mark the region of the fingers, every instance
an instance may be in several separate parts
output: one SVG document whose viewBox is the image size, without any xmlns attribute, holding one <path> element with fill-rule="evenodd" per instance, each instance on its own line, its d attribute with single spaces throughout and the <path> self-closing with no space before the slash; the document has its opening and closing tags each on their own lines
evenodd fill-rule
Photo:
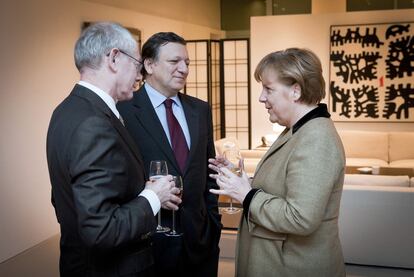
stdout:
<svg viewBox="0 0 414 277">
<path fill-rule="evenodd" d="M 209 177 L 213 179 L 217 180 L 217 179 L 219 175 L 217 174 L 209 174 Z"/>
<path fill-rule="evenodd" d="M 210 189 L 209 192 L 217 195 L 229 195 L 225 192 L 227 191 L 222 190 Z"/>
<path fill-rule="evenodd" d="M 162 207 L 165 209 L 173 210 L 177 210 L 179 209 L 178 205 L 182 203 L 182 199 L 175 194 L 177 194 L 181 191 L 178 188 L 174 187 L 174 183 L 172 188 L 170 189 L 169 194 L 164 201 L 163 200 Z"/>
<path fill-rule="evenodd" d="M 209 164 L 208 167 L 214 171 L 217 172 L 219 172 L 220 168 L 218 166 L 211 164 Z"/>
<path fill-rule="evenodd" d="M 165 201 L 162 205 L 162 208 L 169 210 L 173 210 L 176 211 L 180 208 L 177 205 L 172 202 L 168 201 L 166 203 Z"/>
<path fill-rule="evenodd" d="M 175 195 L 171 195 L 169 201 L 170 202 L 171 202 L 177 205 L 181 204 L 182 202 L 181 198 L 179 198 L 179 197 Z"/>
<path fill-rule="evenodd" d="M 235 174 L 231 172 L 228 168 L 224 167 L 221 167 L 220 169 L 220 173 L 223 173 L 220 175 L 223 175 L 227 177 L 233 176 L 237 176 Z"/>
</svg>

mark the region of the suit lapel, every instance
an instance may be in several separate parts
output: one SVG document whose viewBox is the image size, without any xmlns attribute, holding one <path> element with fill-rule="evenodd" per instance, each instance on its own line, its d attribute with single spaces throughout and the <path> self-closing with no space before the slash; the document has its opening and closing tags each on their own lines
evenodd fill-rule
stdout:
<svg viewBox="0 0 414 277">
<path fill-rule="evenodd" d="M 256 173 L 259 170 L 262 165 L 272 154 L 280 149 L 292 136 L 292 129 L 285 129 L 279 137 L 272 145 L 270 148 L 265 154 L 259 163 L 256 169 Z"/>
<path fill-rule="evenodd" d="M 146 131 L 148 135 L 152 137 L 153 141 L 155 141 L 165 156 L 175 168 L 180 173 L 180 169 L 177 163 L 172 149 L 170 145 L 167 137 L 156 113 L 143 85 L 138 92 L 136 98 L 135 96 L 133 104 L 135 108 L 135 117 Z"/>
<path fill-rule="evenodd" d="M 94 106 L 101 111 L 104 115 L 108 117 L 110 121 L 121 137 L 126 143 L 135 157 L 142 167 L 144 164 L 139 151 L 134 142 L 132 138 L 128 132 L 115 115 L 100 97 L 93 92 L 89 90 L 89 89 L 79 85 L 76 85 L 73 91 L 73 94 L 78 96 L 87 100 Z"/>
<path fill-rule="evenodd" d="M 186 163 L 184 175 L 187 170 L 189 164 L 196 153 L 197 146 L 199 138 L 199 114 L 194 106 L 191 102 L 191 99 L 180 93 L 179 94 L 180 100 L 182 104 L 186 119 L 189 130 L 191 141 L 191 145 L 189 154 Z"/>
</svg>

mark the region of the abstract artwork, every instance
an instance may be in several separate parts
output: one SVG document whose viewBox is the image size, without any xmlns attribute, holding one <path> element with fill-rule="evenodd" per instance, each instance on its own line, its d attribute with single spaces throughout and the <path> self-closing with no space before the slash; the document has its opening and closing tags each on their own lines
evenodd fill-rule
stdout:
<svg viewBox="0 0 414 277">
<path fill-rule="evenodd" d="M 332 119 L 336 121 L 383 122 L 414 122 L 414 23 L 392 23 L 388 24 L 346 25 L 331 26 L 330 35 L 330 71 L 329 94 L 329 105 Z"/>
</svg>

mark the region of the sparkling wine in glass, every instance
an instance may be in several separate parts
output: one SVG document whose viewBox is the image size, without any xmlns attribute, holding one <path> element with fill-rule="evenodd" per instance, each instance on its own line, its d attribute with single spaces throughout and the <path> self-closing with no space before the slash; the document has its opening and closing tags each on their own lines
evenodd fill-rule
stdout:
<svg viewBox="0 0 414 277">
<path fill-rule="evenodd" d="M 179 189 L 179 194 L 176 195 L 181 198 L 182 198 L 183 188 L 183 184 L 182 177 L 180 176 L 173 176 L 173 180 L 175 183 L 175 187 Z M 173 209 L 172 214 L 172 228 L 170 232 L 166 233 L 167 236 L 181 236 L 182 234 L 177 232 L 175 226 L 175 212 Z"/>
<path fill-rule="evenodd" d="M 239 176 L 243 175 L 242 174 L 243 166 L 243 161 L 240 152 L 236 149 L 229 149 L 225 151 L 224 150 L 223 156 L 231 163 L 226 167 L 235 174 Z M 230 198 L 230 206 L 226 208 L 223 209 L 223 211 L 229 214 L 233 214 L 238 212 L 241 210 L 238 208 L 233 206 L 233 200 L 234 199 Z"/>
<path fill-rule="evenodd" d="M 155 160 L 150 162 L 150 164 L 149 179 L 152 181 L 160 178 L 164 176 L 168 175 L 168 170 L 166 161 L 162 160 Z M 170 229 L 167 227 L 163 227 L 161 224 L 161 208 L 158 213 L 158 224 L 156 230 L 159 233 L 168 232 Z"/>
</svg>

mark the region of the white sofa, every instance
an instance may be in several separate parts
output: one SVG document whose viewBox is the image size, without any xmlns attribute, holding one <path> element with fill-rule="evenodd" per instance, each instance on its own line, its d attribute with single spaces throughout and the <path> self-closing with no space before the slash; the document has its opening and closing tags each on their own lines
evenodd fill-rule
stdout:
<svg viewBox="0 0 414 277">
<path fill-rule="evenodd" d="M 339 221 L 339 233 L 343 249 L 344 257 L 346 263 L 406 268 L 414 269 L 414 222 L 413 218 L 414 210 L 414 181 L 411 177 L 411 187 L 407 186 L 409 182 L 407 176 L 396 182 L 402 181 L 403 187 L 395 186 L 373 185 L 365 178 L 366 183 L 363 185 L 349 185 L 345 183 L 341 201 Z M 377 176 L 366 176 L 369 177 L 379 177 Z"/>
<path fill-rule="evenodd" d="M 340 130 L 342 131 L 338 131 L 344 146 L 346 157 L 346 162 L 347 166 L 357 166 L 361 167 L 368 166 L 403 167 L 414 168 L 414 132 L 384 132 L 362 131 Z"/>
</svg>

